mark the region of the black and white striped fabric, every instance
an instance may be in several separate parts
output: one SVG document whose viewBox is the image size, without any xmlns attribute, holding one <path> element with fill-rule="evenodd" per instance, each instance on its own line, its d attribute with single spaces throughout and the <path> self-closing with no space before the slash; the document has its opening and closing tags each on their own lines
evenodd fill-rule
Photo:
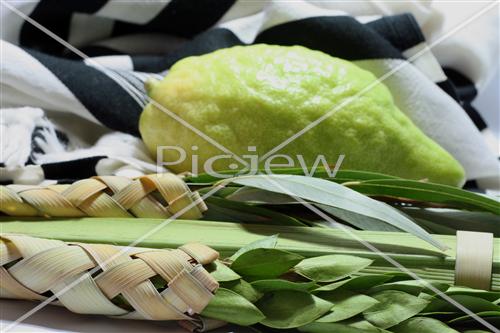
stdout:
<svg viewBox="0 0 500 333">
<path fill-rule="evenodd" d="M 481 115 L 470 105 L 476 94 L 476 83 L 484 79 L 484 73 L 469 73 L 453 66 L 443 67 L 430 49 L 421 29 L 422 23 L 429 24 L 418 7 L 377 8 L 372 2 L 349 5 L 343 2 L 325 3 L 227 0 L 115 1 L 104 0 L 70 1 L 42 0 L 38 2 L 9 2 L 1 9 L 4 28 L 1 45 L 3 52 L 1 85 L 3 93 L 2 126 L 6 135 L 2 142 L 2 182 L 36 183 L 48 180 L 69 181 L 98 174 L 136 174 L 159 171 L 138 137 L 138 119 L 146 102 L 144 83 L 150 77 L 162 78 L 175 62 L 183 58 L 237 45 L 260 43 L 287 45 L 301 45 L 352 61 L 382 78 L 393 94 L 396 103 L 420 128 L 457 158 L 465 168 L 470 181 L 481 180 L 483 188 L 495 186 L 482 180 L 497 178 L 499 170 L 498 159 L 480 133 L 488 129 Z M 20 16 L 24 14 L 70 44 L 64 45 Z M 82 52 L 76 55 L 69 45 Z M 382 12 L 395 14 L 382 16 Z"/>
</svg>

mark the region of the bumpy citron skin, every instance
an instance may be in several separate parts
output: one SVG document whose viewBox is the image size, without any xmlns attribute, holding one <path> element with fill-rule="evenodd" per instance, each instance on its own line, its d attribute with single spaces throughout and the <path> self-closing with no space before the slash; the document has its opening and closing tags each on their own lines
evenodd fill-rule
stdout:
<svg viewBox="0 0 500 333">
<path fill-rule="evenodd" d="M 255 45 L 223 49 L 201 56 L 185 58 L 174 65 L 166 77 L 150 90 L 150 97 L 238 155 L 248 154 L 247 146 L 256 146 L 258 155 L 262 155 L 309 124 L 370 85 L 376 78 L 370 73 L 349 62 L 298 46 L 289 47 L 265 45 Z M 300 154 L 310 166 L 321 153 L 333 164 L 341 153 L 346 155 L 341 168 L 381 172 L 412 179 L 422 179 L 452 185 L 460 185 L 464 179 L 464 170 L 452 156 L 418 129 L 395 105 L 388 89 L 381 83 L 354 99 L 332 115 L 278 152 L 291 156 L 299 167 L 295 155 Z M 154 155 L 159 145 L 178 146 L 199 156 L 199 170 L 203 172 L 203 164 L 210 157 L 225 153 L 149 103 L 140 118 L 140 132 L 146 144 Z M 191 159 L 187 158 L 184 162 L 170 168 L 176 172 L 191 171 Z M 216 170 L 227 169 L 232 160 L 222 159 L 213 164 Z M 168 149 L 163 156 L 165 161 L 178 160 L 178 153 Z M 198 150 L 193 152 L 191 146 L 199 146 Z M 276 163 L 285 161 L 277 158 Z"/>
</svg>

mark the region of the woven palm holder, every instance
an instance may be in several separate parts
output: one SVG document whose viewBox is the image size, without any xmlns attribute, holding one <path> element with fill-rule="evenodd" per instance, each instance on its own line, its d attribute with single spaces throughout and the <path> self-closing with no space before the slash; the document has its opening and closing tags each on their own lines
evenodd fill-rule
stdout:
<svg viewBox="0 0 500 333">
<path fill-rule="evenodd" d="M 206 246 L 197 243 L 187 244 L 174 250 L 163 250 L 143 248 L 128 248 L 111 245 L 72 243 L 66 243 L 62 241 L 36 238 L 23 235 L 3 234 L 0 238 L 0 256 L 1 260 L 0 275 L 0 297 L 7 298 L 42 301 L 51 295 L 57 296 L 56 305 L 61 305 L 76 313 L 106 315 L 127 319 L 196 321 L 195 314 L 199 314 L 211 300 L 218 287 L 217 281 L 202 266 L 212 262 L 218 258 L 218 252 Z"/>
<path fill-rule="evenodd" d="M 182 219 L 199 219 L 207 208 L 197 191 L 193 193 L 180 177 L 172 174 L 154 174 L 140 177 L 134 180 L 125 177 L 113 176 L 102 176 L 81 180 L 69 185 L 32 186 L 22 185 L 14 185 L 0 186 L 0 211 L 11 216 L 79 217 L 130 217 L 153 218 L 168 218 L 175 214 Z"/>
</svg>

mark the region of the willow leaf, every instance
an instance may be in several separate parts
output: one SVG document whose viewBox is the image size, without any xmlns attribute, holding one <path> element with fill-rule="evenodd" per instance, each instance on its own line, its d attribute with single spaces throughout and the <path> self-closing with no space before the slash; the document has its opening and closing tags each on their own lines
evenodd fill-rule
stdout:
<svg viewBox="0 0 500 333">
<path fill-rule="evenodd" d="M 402 179 L 380 179 L 364 181 L 348 185 L 349 187 L 367 195 L 374 196 L 387 196 L 415 200 L 425 202 L 430 202 L 444 204 L 448 206 L 471 210 L 488 211 L 500 216 L 500 202 L 491 198 L 454 187 L 440 184 L 431 183 Z"/>
<path fill-rule="evenodd" d="M 271 173 L 276 174 L 296 175 L 303 176 L 310 176 L 318 178 L 329 179 L 340 182 L 353 181 L 373 180 L 380 179 L 398 179 L 398 177 L 383 174 L 374 172 L 355 170 L 338 170 L 334 178 L 330 176 L 324 167 L 319 167 L 311 174 L 305 175 L 303 168 L 271 168 Z M 220 178 L 209 174 L 201 174 L 196 176 L 191 176 L 184 178 L 185 182 L 189 184 L 200 185 L 204 184 L 209 185 L 220 181 Z M 217 172 L 228 177 L 234 177 L 241 173 L 239 170 L 225 170 Z M 269 172 L 265 169 L 259 169 L 252 174 L 266 174 Z"/>
<path fill-rule="evenodd" d="M 379 231 L 396 232 L 401 231 L 400 229 L 379 219 L 372 218 L 365 215 L 355 213 L 351 211 L 346 210 L 330 206 L 321 204 L 316 204 L 317 207 L 330 214 L 345 221 L 354 226 L 362 230 Z"/>
<path fill-rule="evenodd" d="M 455 286 L 451 286 L 446 292 L 447 295 L 467 295 L 477 297 L 493 302 L 499 300 L 500 300 L 500 292 L 498 291 L 488 291 L 463 287 Z"/>
<path fill-rule="evenodd" d="M 204 220 L 211 220 L 233 222 L 251 223 L 258 224 L 276 225 L 305 226 L 305 224 L 296 219 L 285 214 L 274 211 L 266 208 L 253 205 L 246 203 L 211 196 L 205 200 L 209 209 L 207 211 L 204 215 Z"/>
<path fill-rule="evenodd" d="M 264 314 L 266 318 L 260 322 L 269 327 L 283 329 L 294 328 L 305 325 L 315 320 L 330 310 L 333 304 L 308 293 L 300 291 L 284 290 L 267 293 L 255 304 Z"/>
<path fill-rule="evenodd" d="M 370 198 L 346 187 L 327 180 L 310 177 L 287 175 L 257 175 L 255 176 L 244 176 L 233 178 L 233 182 L 241 185 L 245 185 L 294 196 L 317 203 L 339 208 L 358 214 L 367 216 L 371 218 L 380 220 L 419 237 L 434 245 L 442 250 L 448 248 L 443 244 L 435 239 L 423 229 L 407 217 L 388 205 Z"/>
<path fill-rule="evenodd" d="M 500 311 L 500 306 L 493 303 L 485 299 L 479 297 L 467 295 L 462 295 L 458 294 L 449 296 L 454 300 L 468 309 L 473 312 L 498 311 Z M 440 298 L 436 298 L 422 311 L 425 313 L 429 312 L 458 311 L 458 309 L 452 304 L 447 301 Z"/>
<path fill-rule="evenodd" d="M 403 281 L 400 281 L 382 284 L 377 286 L 375 286 L 367 291 L 368 294 L 371 294 L 386 290 L 396 290 L 401 291 L 417 296 L 425 289 L 427 289 L 427 285 L 418 280 L 407 280 Z M 436 289 L 442 292 L 446 291 L 449 287 L 449 284 L 429 281 L 426 282 Z M 425 290 L 432 293 L 434 292 L 431 290 Z"/>
<path fill-rule="evenodd" d="M 452 209 L 434 208 L 429 208 L 425 209 L 412 207 L 413 208 L 404 208 L 402 209 L 404 213 L 411 216 L 418 222 L 425 220 L 432 230 L 432 233 L 449 234 L 455 234 L 457 230 L 463 230 L 494 233 L 495 237 L 500 237 L 500 217 L 490 212 L 468 211 Z"/>
<path fill-rule="evenodd" d="M 259 204 L 270 204 L 274 205 L 289 204 L 295 204 L 299 203 L 296 199 L 284 194 L 260 189 L 251 187 L 241 187 L 239 190 L 226 197 L 227 199 L 236 201 L 249 202 Z"/>
<path fill-rule="evenodd" d="M 500 311 L 481 311 L 474 314 L 476 315 L 483 318 L 493 318 L 500 319 Z M 454 323 L 463 322 L 469 320 L 475 321 L 476 319 L 473 318 L 469 315 L 465 315 L 453 319 L 448 322 L 450 323 Z"/>
</svg>

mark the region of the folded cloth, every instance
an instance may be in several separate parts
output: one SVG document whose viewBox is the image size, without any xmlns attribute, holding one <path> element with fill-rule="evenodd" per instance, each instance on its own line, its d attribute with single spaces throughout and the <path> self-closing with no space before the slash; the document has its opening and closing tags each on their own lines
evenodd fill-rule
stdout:
<svg viewBox="0 0 500 333">
<path fill-rule="evenodd" d="M 465 168 L 468 180 L 495 178 L 499 173 L 498 157 L 486 143 L 480 132 L 488 130 L 481 116 L 470 104 L 476 93 L 474 82 L 483 83 L 487 74 L 484 69 L 491 57 L 473 52 L 479 72 L 475 72 L 463 62 L 449 62 L 447 56 L 452 52 L 441 52 L 441 59 L 448 67 L 445 72 L 429 47 L 422 31 L 432 40 L 437 40 L 433 32 L 442 30 L 442 12 L 436 12 L 427 4 L 381 5 L 370 2 L 356 4 L 267 1 L 252 2 L 228 0 L 136 2 L 93 1 L 56 3 L 51 1 L 20 3 L 3 11 L 3 20 L 9 24 L 2 37 L 3 60 L 1 66 L 4 105 L 15 107 L 28 105 L 46 110 L 45 122 L 55 122 L 63 115 L 64 121 L 59 121 L 56 129 L 80 142 L 93 142 L 75 147 L 66 144 L 63 153 L 38 153 L 37 158 L 26 159 L 26 148 L 1 160 L 8 168 L 21 167 L 27 162 L 38 164 L 83 163 L 110 156 L 124 164 L 142 161 L 148 166 L 132 167 L 137 173 L 151 169 L 152 160 L 142 145 L 135 145 L 140 154 L 127 154 L 126 150 L 117 150 L 112 154 L 97 143 L 98 138 L 89 138 L 92 134 L 116 131 L 138 136 L 138 119 L 147 99 L 143 86 L 148 77 L 161 78 L 176 61 L 185 57 L 203 54 L 222 48 L 238 45 L 261 43 L 285 45 L 301 45 L 352 61 L 381 78 L 391 91 L 398 107 L 412 119 L 415 124 L 452 154 Z M 23 12 L 70 44 L 62 44 L 19 17 Z M 51 179 L 77 179 L 81 177 L 76 168 L 73 175 L 59 171 L 51 173 Z M 116 170 L 111 168 L 96 168 L 104 173 Z M 415 14 L 381 15 L 409 11 Z M 84 167 L 91 173 L 98 173 L 94 167 Z M 461 85 L 457 88 L 452 79 L 458 78 Z M 482 181 L 481 186 L 490 187 L 492 183 Z M 453 63 L 459 63 L 461 68 L 452 68 Z M 45 146 L 52 146 L 52 141 L 46 140 Z M 495 47 L 485 46 L 486 53 Z M 6 117 L 3 121 L 9 123 L 13 118 Z M 75 55 L 73 47 L 82 51 Z M 112 134 L 123 139 L 124 134 Z M 12 135 L 6 140 L 18 140 Z"/>
</svg>

